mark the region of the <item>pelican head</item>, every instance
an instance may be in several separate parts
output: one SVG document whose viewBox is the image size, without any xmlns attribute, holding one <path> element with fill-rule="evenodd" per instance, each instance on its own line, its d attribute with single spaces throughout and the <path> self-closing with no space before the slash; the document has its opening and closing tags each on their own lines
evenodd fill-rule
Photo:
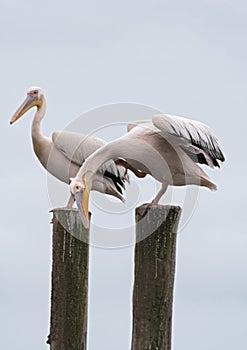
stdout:
<svg viewBox="0 0 247 350">
<path fill-rule="evenodd" d="M 43 96 L 44 96 L 41 88 L 37 87 L 31 87 L 27 92 L 27 96 L 25 100 L 18 109 L 13 116 L 10 121 L 10 124 L 12 124 L 23 115 L 31 108 L 36 106 L 38 109 L 40 108 L 42 104 Z"/>
<path fill-rule="evenodd" d="M 88 209 L 89 195 L 91 187 L 92 186 L 88 186 L 88 184 L 85 180 L 81 180 L 77 178 L 71 178 L 70 187 L 70 191 L 73 196 L 74 196 L 78 209 L 81 218 L 84 226 L 87 229 L 89 229 L 89 214 Z"/>
</svg>

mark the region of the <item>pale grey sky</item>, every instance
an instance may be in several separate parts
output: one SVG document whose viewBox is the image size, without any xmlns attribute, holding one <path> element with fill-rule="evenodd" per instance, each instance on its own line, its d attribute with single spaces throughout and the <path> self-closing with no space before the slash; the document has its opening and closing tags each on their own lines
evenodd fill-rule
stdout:
<svg viewBox="0 0 247 350">
<path fill-rule="evenodd" d="M 2 122 L 0 143 L 2 151 L 1 194 L 0 275 L 0 325 L 2 333 L 0 345 L 4 350 L 48 349 L 45 343 L 49 330 L 51 243 L 50 210 L 51 206 L 48 196 L 46 174 L 33 154 L 30 136 L 32 111 L 15 125 L 9 126 L 9 119 L 25 96 L 28 86 L 39 85 L 44 89 L 48 102 L 48 112 L 43 124 L 44 134 L 64 128 L 77 116 L 99 106 L 119 102 L 136 103 L 149 106 L 156 110 L 201 120 L 212 127 L 219 139 L 228 160 L 222 169 L 208 172 L 220 188 L 216 194 L 201 188 L 194 214 L 178 237 L 177 269 L 175 291 L 173 342 L 173 350 L 189 349 L 194 350 L 243 349 L 246 343 L 247 287 L 246 277 L 247 269 L 247 234 L 245 224 L 246 199 L 247 191 L 245 186 L 246 168 L 243 151 L 246 147 L 246 70 L 247 5 L 245 1 L 212 0 L 202 1 L 127 1 L 120 3 L 115 1 L 65 2 L 3 0 L 0 7 L 1 79 L 1 108 Z M 89 333 L 89 350 L 129 350 L 131 326 L 131 291 L 133 280 L 133 248 L 111 249 L 91 248 L 91 259 Z M 127 118 L 116 116 L 116 122 L 126 122 Z M 145 200 L 150 200 L 153 194 L 149 191 Z M 108 138 L 115 139 L 115 131 Z"/>
</svg>

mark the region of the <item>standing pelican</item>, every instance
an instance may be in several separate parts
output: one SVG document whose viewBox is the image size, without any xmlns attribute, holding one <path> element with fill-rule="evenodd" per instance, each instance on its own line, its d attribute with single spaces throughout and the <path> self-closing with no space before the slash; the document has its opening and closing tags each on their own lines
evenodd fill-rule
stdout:
<svg viewBox="0 0 247 350">
<path fill-rule="evenodd" d="M 75 195 L 78 191 L 82 191 L 84 204 L 83 221 L 89 227 L 88 214 L 88 199 L 90 191 L 92 188 L 92 179 L 98 168 L 107 161 L 122 158 L 133 167 L 145 174 L 150 174 L 163 185 L 151 203 L 157 204 L 169 185 L 179 186 L 188 185 L 195 185 L 204 186 L 212 190 L 216 190 L 216 185 L 210 181 L 207 175 L 196 163 L 204 164 L 212 167 L 220 167 L 219 161 L 224 162 L 224 157 L 217 140 L 210 128 L 200 122 L 176 116 L 164 114 L 153 116 L 152 121 L 140 121 L 134 122 L 128 125 L 128 133 L 116 140 L 109 143 L 92 154 L 87 159 L 80 169 L 76 176 L 71 182 L 70 187 L 71 193 Z"/>
<path fill-rule="evenodd" d="M 32 139 L 34 151 L 40 162 L 47 170 L 50 173 L 63 182 L 69 184 L 70 178 L 76 175 L 86 158 L 100 147 L 107 145 L 105 141 L 97 137 L 91 135 L 87 136 L 82 134 L 65 131 L 60 131 L 54 132 L 51 136 L 47 137 L 42 133 L 40 125 L 46 111 L 46 99 L 40 87 L 33 87 L 28 90 L 26 99 L 18 109 L 10 121 L 11 125 L 32 107 L 38 107 L 34 117 L 32 125 Z M 124 183 L 128 178 L 126 171 L 122 166 L 116 164 L 111 160 L 95 171 L 92 181 L 92 189 L 100 192 L 109 194 L 123 200 L 121 187 L 124 188 Z M 71 195 L 67 206 L 70 209 L 74 202 L 74 198 L 78 201 L 80 200 L 79 193 L 75 197 Z"/>
</svg>

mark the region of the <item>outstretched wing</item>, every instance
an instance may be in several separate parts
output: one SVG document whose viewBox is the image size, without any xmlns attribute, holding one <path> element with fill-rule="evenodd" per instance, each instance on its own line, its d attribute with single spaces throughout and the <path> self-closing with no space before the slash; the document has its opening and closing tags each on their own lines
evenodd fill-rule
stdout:
<svg viewBox="0 0 247 350">
<path fill-rule="evenodd" d="M 217 139 L 210 128 L 204 124 L 200 122 L 176 116 L 164 114 L 165 115 L 157 115 L 152 118 L 153 125 L 160 130 L 163 137 L 170 135 L 180 138 L 185 141 L 181 146 L 186 153 L 196 162 L 197 162 L 211 166 L 215 166 L 220 167 L 218 160 L 223 162 L 225 159 L 223 154 L 219 146 Z"/>
</svg>

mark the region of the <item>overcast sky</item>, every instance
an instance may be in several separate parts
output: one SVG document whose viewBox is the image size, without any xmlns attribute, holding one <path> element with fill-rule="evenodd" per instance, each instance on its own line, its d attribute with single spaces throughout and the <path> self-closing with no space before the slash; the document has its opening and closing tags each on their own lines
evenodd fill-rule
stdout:
<svg viewBox="0 0 247 350">
<path fill-rule="evenodd" d="M 215 194 L 206 189 L 194 190 L 174 189 L 172 195 L 163 198 L 162 203 L 169 203 L 172 197 L 174 204 L 186 197 L 186 209 L 190 204 L 190 193 L 193 203 L 193 215 L 185 215 L 191 220 L 184 220 L 179 232 L 178 241 L 173 334 L 173 350 L 219 350 L 242 349 L 246 346 L 247 286 L 247 234 L 245 224 L 247 190 L 245 184 L 247 166 L 243 152 L 246 148 L 246 92 L 247 70 L 246 25 L 247 5 L 245 1 L 213 0 L 189 1 L 103 1 L 79 2 L 2 0 L 0 10 L 1 66 L 1 114 L 2 118 L 0 144 L 2 149 L 0 263 L 0 306 L 1 348 L 7 350 L 47 349 L 46 338 L 49 332 L 51 241 L 50 209 L 57 199 L 51 196 L 50 181 L 33 153 L 30 134 L 32 111 L 16 124 L 10 127 L 9 122 L 11 116 L 25 97 L 26 91 L 32 85 L 41 86 L 45 91 L 48 103 L 47 117 L 42 125 L 45 134 L 65 128 L 86 112 L 92 117 L 81 119 L 81 132 L 97 129 L 98 134 L 109 140 L 121 136 L 132 113 L 121 114 L 122 108 L 115 106 L 117 126 L 109 127 L 107 123 L 113 122 L 113 114 L 101 116 L 99 107 L 103 105 L 124 103 L 150 107 L 149 111 L 161 111 L 203 121 L 213 128 L 226 155 L 227 161 L 221 170 L 207 171 L 219 188 Z M 120 249 L 91 248 L 89 325 L 88 350 L 126 350 L 130 348 L 131 321 L 131 291 L 133 280 L 133 246 Z M 145 186 L 134 181 L 131 193 L 137 193 L 132 206 L 151 200 L 158 186 L 148 178 Z M 102 211 L 97 217 L 97 224 L 105 224 L 107 213 Z M 68 189 L 63 185 L 63 204 L 67 201 Z M 133 107 L 132 112 L 136 110 L 136 118 L 140 118 L 142 107 Z M 133 224 L 133 209 L 127 217 Z"/>
</svg>

